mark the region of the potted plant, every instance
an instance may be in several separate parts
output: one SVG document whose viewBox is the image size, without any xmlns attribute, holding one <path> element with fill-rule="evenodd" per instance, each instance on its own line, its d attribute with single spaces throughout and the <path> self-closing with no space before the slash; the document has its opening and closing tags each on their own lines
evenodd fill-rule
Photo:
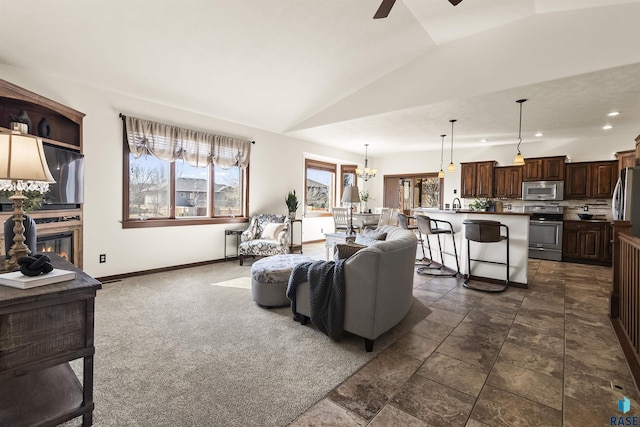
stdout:
<svg viewBox="0 0 640 427">
<path fill-rule="evenodd" d="M 286 206 L 287 204 L 290 219 L 293 220 L 295 219 L 297 210 L 299 205 L 295 190 L 289 192 L 287 197 L 285 200 Z"/>
<path fill-rule="evenodd" d="M 491 207 L 493 203 L 489 200 L 484 198 L 479 198 L 481 199 L 476 199 L 471 203 L 469 204 L 469 208 L 475 211 L 487 211 L 487 209 Z"/>
<path fill-rule="evenodd" d="M 363 207 L 362 212 L 366 212 L 367 210 L 367 204 L 370 198 L 370 194 L 369 191 L 365 190 L 360 192 L 360 198 L 363 203 Z"/>
</svg>

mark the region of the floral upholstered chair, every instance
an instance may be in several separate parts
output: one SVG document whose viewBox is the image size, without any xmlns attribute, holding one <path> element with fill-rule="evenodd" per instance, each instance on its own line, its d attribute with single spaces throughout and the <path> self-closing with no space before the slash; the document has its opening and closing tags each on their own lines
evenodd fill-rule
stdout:
<svg viewBox="0 0 640 427">
<path fill-rule="evenodd" d="M 283 254 L 288 254 L 290 251 L 290 220 L 288 216 L 277 214 L 260 214 L 252 217 L 249 226 L 241 235 L 241 242 L 238 249 L 239 263 L 243 266 L 243 259 L 247 256 L 269 256 Z"/>
</svg>

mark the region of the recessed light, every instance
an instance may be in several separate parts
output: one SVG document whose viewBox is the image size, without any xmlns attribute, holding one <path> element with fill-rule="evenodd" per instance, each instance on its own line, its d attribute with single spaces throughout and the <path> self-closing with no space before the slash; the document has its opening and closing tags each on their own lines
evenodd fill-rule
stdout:
<svg viewBox="0 0 640 427">
<path fill-rule="evenodd" d="M 537 137 L 542 137 L 543 135 L 543 133 L 542 132 L 538 132 L 534 135 Z"/>
<path fill-rule="evenodd" d="M 483 139 L 479 142 L 485 143 L 489 141 L 487 139 Z"/>
<path fill-rule="evenodd" d="M 602 129 L 607 130 L 611 129 L 613 126 L 609 124 L 605 125 L 602 128 Z"/>
<path fill-rule="evenodd" d="M 609 113 L 606 115 L 612 117 L 615 116 L 616 116 L 620 114 L 618 111 L 614 111 Z"/>
</svg>

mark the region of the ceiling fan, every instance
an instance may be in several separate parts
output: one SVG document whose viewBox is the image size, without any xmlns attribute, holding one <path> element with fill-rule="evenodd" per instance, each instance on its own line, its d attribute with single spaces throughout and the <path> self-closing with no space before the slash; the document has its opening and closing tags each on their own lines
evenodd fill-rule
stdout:
<svg viewBox="0 0 640 427">
<path fill-rule="evenodd" d="M 381 4 L 373 18 L 375 19 L 386 18 L 390 12 L 396 0 L 383 0 Z M 454 6 L 458 5 L 462 0 L 447 0 Z"/>
</svg>

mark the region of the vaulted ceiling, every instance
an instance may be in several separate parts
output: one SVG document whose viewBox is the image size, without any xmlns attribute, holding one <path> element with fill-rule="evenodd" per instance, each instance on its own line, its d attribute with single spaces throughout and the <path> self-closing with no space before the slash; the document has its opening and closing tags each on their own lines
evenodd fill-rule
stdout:
<svg viewBox="0 0 640 427">
<path fill-rule="evenodd" d="M 450 134 L 450 119 L 457 119 L 455 134 L 458 147 L 486 144 L 514 144 L 518 128 L 518 98 L 529 98 L 523 106 L 523 136 L 525 142 L 578 140 L 599 133 L 607 122 L 614 127 L 607 132 L 631 139 L 640 133 L 640 0 L 465 0 L 455 8 L 446 0 L 398 0 L 387 19 L 372 20 L 381 0 L 158 0 L 152 1 L 98 0 L 0 0 L 4 18 L 0 28 L 0 63 L 49 74 L 68 80 L 275 132 L 358 152 L 368 143 L 370 155 L 440 148 L 440 134 Z M 613 110 L 621 112 L 617 117 L 605 116 Z M 533 137 L 535 131 L 544 132 L 543 137 Z"/>
</svg>

